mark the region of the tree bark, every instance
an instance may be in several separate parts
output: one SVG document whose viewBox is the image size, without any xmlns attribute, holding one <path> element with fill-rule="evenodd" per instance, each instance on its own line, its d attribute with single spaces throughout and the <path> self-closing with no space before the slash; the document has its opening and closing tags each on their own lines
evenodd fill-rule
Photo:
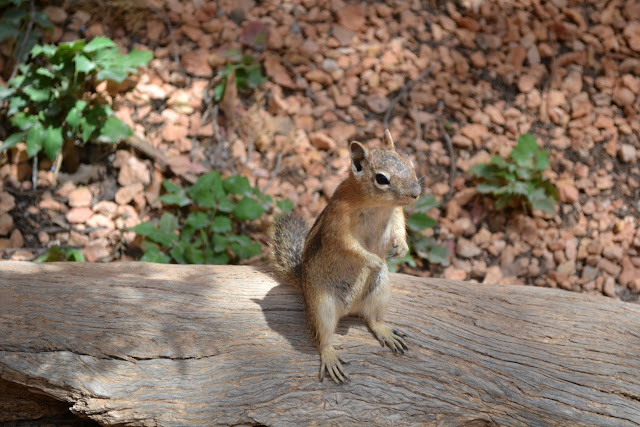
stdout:
<svg viewBox="0 0 640 427">
<path fill-rule="evenodd" d="M 265 270 L 240 266 L 186 266 L 137 263 L 90 264 L 72 263 L 43 264 L 4 262 L 0 264 L 0 379 L 5 383 L 67 403 L 72 412 L 106 425 L 158 425 L 162 426 L 252 424 L 295 426 L 308 424 L 349 425 L 596 425 L 619 426 L 640 424 L 640 306 L 558 290 L 513 286 L 494 286 L 392 274 L 393 299 L 387 318 L 391 325 L 409 334 L 410 352 L 399 356 L 381 347 L 360 318 L 342 319 L 333 340 L 352 380 L 341 387 L 330 381 L 319 382 L 320 359 L 305 325 L 302 295 L 295 288 L 277 283 Z M 0 421 L 10 420 L 4 412 Z"/>
</svg>

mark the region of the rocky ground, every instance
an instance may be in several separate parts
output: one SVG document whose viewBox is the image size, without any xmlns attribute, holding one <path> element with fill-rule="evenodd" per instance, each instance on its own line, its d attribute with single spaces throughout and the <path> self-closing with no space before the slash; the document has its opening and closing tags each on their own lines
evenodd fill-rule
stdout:
<svg viewBox="0 0 640 427">
<path fill-rule="evenodd" d="M 347 141 L 356 139 L 374 146 L 380 142 L 386 124 L 399 148 L 413 157 L 425 190 L 446 202 L 430 213 L 439 223 L 430 233 L 451 250 L 451 266 L 423 265 L 403 270 L 408 273 L 496 283 L 556 287 L 636 301 L 640 292 L 639 168 L 640 146 L 640 5 L 637 1 L 499 0 L 352 2 L 315 0 L 288 2 L 264 1 L 145 1 L 103 0 L 51 4 L 44 10 L 57 27 L 48 41 L 63 41 L 106 34 L 124 48 L 152 49 L 155 58 L 139 76 L 119 86 L 102 84 L 96 89 L 111 100 L 118 116 L 130 125 L 144 142 L 83 151 L 75 172 L 54 177 L 47 162 L 41 162 L 36 189 L 31 188 L 31 164 L 20 149 L 0 160 L 0 255 L 6 259 L 31 259 L 53 243 L 80 246 L 89 261 L 121 260 L 135 256 L 135 235 L 124 229 L 161 213 L 157 198 L 163 176 L 182 183 L 193 182 L 198 174 L 215 168 L 224 174 L 241 173 L 271 196 L 291 199 L 300 212 L 315 219 L 348 169 Z M 468 168 L 497 154 L 506 157 L 521 133 L 531 132 L 549 152 L 551 166 L 545 175 L 557 185 L 560 197 L 555 215 L 510 211 L 496 212 L 488 199 L 476 193 Z M 230 47 L 257 56 L 268 79 L 258 90 L 226 96 L 217 106 L 212 100 L 212 90 Z M 257 223 L 254 237 L 264 240 L 262 233 L 270 218 Z M 444 132 L 449 134 L 453 150 L 448 149 Z M 451 161 L 455 161 L 455 175 L 450 174 Z"/>
</svg>

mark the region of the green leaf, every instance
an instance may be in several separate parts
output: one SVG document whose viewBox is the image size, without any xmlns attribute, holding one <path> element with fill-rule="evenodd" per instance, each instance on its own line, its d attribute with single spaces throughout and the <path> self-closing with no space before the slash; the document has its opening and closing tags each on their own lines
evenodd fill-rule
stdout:
<svg viewBox="0 0 640 427">
<path fill-rule="evenodd" d="M 411 204 L 411 209 L 416 212 L 426 213 L 439 206 L 440 203 L 433 194 L 423 194 L 412 206 Z"/>
<path fill-rule="evenodd" d="M 43 45 L 36 45 L 32 48 L 30 53 L 32 57 L 36 58 L 35 57 L 41 54 L 48 58 L 52 57 L 56 52 L 56 46 L 49 44 L 45 44 Z"/>
<path fill-rule="evenodd" d="M 37 263 L 50 262 L 54 262 L 65 261 L 66 257 L 62 249 L 57 246 L 52 246 L 49 250 L 40 256 L 33 261 Z"/>
<path fill-rule="evenodd" d="M 81 262 L 85 262 L 85 260 L 84 255 L 83 255 L 81 250 L 76 248 L 67 248 L 65 251 L 65 255 L 67 260 L 70 261 Z"/>
<path fill-rule="evenodd" d="M 226 86 L 226 81 L 222 81 L 222 82 L 215 86 L 213 90 L 213 97 L 216 102 L 220 102 L 224 94 Z"/>
<path fill-rule="evenodd" d="M 104 123 L 100 131 L 100 135 L 97 138 L 99 142 L 116 143 L 132 135 L 133 133 L 130 127 L 119 119 L 112 116 L 107 119 Z"/>
<path fill-rule="evenodd" d="M 26 86 L 22 91 L 28 96 L 31 101 L 36 102 L 41 102 L 48 101 L 52 94 L 49 89 L 39 89 L 32 86 Z"/>
<path fill-rule="evenodd" d="M 556 203 L 554 199 L 550 197 L 545 197 L 545 198 L 532 201 L 531 203 L 533 210 L 538 210 L 538 209 L 550 214 L 555 214 L 555 205 Z"/>
<path fill-rule="evenodd" d="M 283 213 L 287 213 L 292 211 L 294 207 L 294 206 L 293 202 L 289 199 L 283 199 L 285 200 L 280 200 L 276 201 L 276 204 L 279 210 Z"/>
<path fill-rule="evenodd" d="M 476 186 L 477 191 L 482 194 L 492 193 L 496 191 L 496 190 L 501 187 L 497 184 L 489 183 L 481 183 Z"/>
<path fill-rule="evenodd" d="M 129 67 L 133 69 L 146 66 L 153 57 L 153 53 L 151 51 L 141 50 L 132 50 L 124 59 L 124 63 Z"/>
<path fill-rule="evenodd" d="M 199 177 L 195 184 L 190 187 L 188 191 L 193 200 L 200 206 L 203 207 L 216 208 L 216 199 L 225 196 L 221 178 L 219 172 L 213 171 Z"/>
<path fill-rule="evenodd" d="M 165 212 L 163 214 L 158 222 L 158 229 L 164 232 L 173 234 L 174 231 L 179 228 L 179 223 L 177 217 L 171 213 Z"/>
<path fill-rule="evenodd" d="M 171 261 L 171 258 L 160 250 L 156 248 L 149 248 L 141 258 L 140 261 L 147 262 L 167 264 Z"/>
<path fill-rule="evenodd" d="M 177 262 L 180 264 L 187 264 L 188 262 L 185 256 L 186 249 L 188 246 L 188 242 L 179 241 L 169 252 L 170 256 Z"/>
<path fill-rule="evenodd" d="M 264 213 L 264 209 L 260 203 L 256 200 L 252 198 L 244 197 L 235 207 L 233 210 L 233 214 L 237 219 L 242 220 L 253 220 L 260 217 Z"/>
<path fill-rule="evenodd" d="M 36 74 L 37 74 L 41 76 L 46 77 L 51 79 L 55 79 L 56 77 L 56 75 L 48 69 L 43 67 L 41 67 L 36 70 Z"/>
<path fill-rule="evenodd" d="M 215 233 L 226 233 L 232 231 L 232 224 L 231 219 L 225 216 L 220 215 L 216 215 L 216 216 L 211 224 L 211 230 Z"/>
<path fill-rule="evenodd" d="M 532 160 L 536 154 L 538 150 L 538 146 L 535 139 L 536 138 L 529 134 L 524 134 L 519 137 L 517 145 L 513 149 L 510 156 L 515 162 L 519 166 L 527 166 L 531 165 Z"/>
<path fill-rule="evenodd" d="M 22 113 L 15 114 L 10 120 L 12 125 L 18 128 L 23 131 L 28 130 L 35 125 L 39 123 L 38 117 L 34 115 L 29 115 Z"/>
<path fill-rule="evenodd" d="M 96 68 L 96 64 L 85 56 L 79 53 L 75 55 L 73 59 L 75 66 L 76 72 L 85 73 L 89 73 Z"/>
<path fill-rule="evenodd" d="M 196 230 L 209 226 L 210 222 L 209 216 L 203 212 L 191 212 L 187 217 L 184 223 L 189 226 L 194 228 Z"/>
<path fill-rule="evenodd" d="M 82 100 L 77 100 L 74 106 L 68 112 L 66 116 L 65 120 L 71 128 L 72 132 L 76 132 L 80 124 L 80 120 L 82 116 L 82 111 L 87 107 L 87 102 Z"/>
<path fill-rule="evenodd" d="M 129 73 L 125 68 L 121 67 L 112 67 L 103 69 L 97 73 L 96 78 L 97 81 L 110 80 L 115 81 L 113 82 L 121 83 L 128 77 Z"/>
<path fill-rule="evenodd" d="M 62 146 L 63 142 L 62 132 L 62 128 L 58 127 L 55 128 L 49 125 L 45 130 L 44 135 L 43 145 L 44 151 L 47 156 L 51 161 L 55 160 Z"/>
<path fill-rule="evenodd" d="M 1 152 L 9 148 L 15 147 L 18 143 L 24 140 L 25 136 L 25 132 L 17 132 L 7 137 L 0 147 L 0 152 Z"/>
<path fill-rule="evenodd" d="M 153 241 L 163 246 L 167 247 L 178 239 L 177 235 L 173 233 L 157 229 L 154 225 L 149 222 L 143 222 L 128 230 L 135 232 L 140 235 L 147 237 Z"/>
<path fill-rule="evenodd" d="M 407 223 L 408 227 L 413 231 L 421 231 L 425 229 L 430 228 L 436 225 L 438 222 L 426 214 L 418 212 L 413 214 L 408 218 Z"/>
<path fill-rule="evenodd" d="M 45 140 L 45 131 L 41 124 L 38 123 L 29 129 L 26 139 L 27 153 L 30 158 L 39 153 L 42 148 L 43 144 Z"/>
<path fill-rule="evenodd" d="M 185 257 L 189 264 L 204 264 L 204 254 L 203 250 L 193 246 L 185 246 Z"/>
<path fill-rule="evenodd" d="M 229 198 L 223 197 L 219 199 L 218 200 L 218 206 L 217 204 L 218 211 L 225 213 L 232 213 L 236 206 L 236 204 L 232 202 Z"/>
<path fill-rule="evenodd" d="M 534 166 L 538 171 L 542 171 L 546 170 L 549 166 L 549 161 L 548 157 L 547 150 L 541 150 L 536 154 L 534 162 Z"/>
<path fill-rule="evenodd" d="M 443 246 L 439 245 L 434 245 L 430 250 L 427 259 L 430 263 L 435 264 L 439 264 L 445 267 L 449 265 L 449 252 L 447 248 Z"/>
<path fill-rule="evenodd" d="M 233 253 L 240 259 L 246 259 L 261 254 L 261 244 L 254 242 L 247 244 L 235 243 L 231 243 L 230 247 Z"/>
<path fill-rule="evenodd" d="M 217 253 L 225 251 L 229 243 L 229 240 L 227 236 L 219 234 L 214 234 L 213 239 L 213 250 Z"/>
<path fill-rule="evenodd" d="M 216 265 L 225 265 L 229 263 L 229 255 L 226 253 L 220 253 L 218 254 L 213 254 L 207 257 L 206 262 L 207 260 L 207 264 Z"/>
<path fill-rule="evenodd" d="M 83 51 L 89 53 L 108 48 L 113 48 L 117 46 L 112 40 L 106 37 L 96 37 L 83 47 Z"/>
<path fill-rule="evenodd" d="M 247 178 L 243 176 L 234 175 L 224 179 L 223 182 L 223 187 L 226 192 L 239 195 L 247 196 L 252 194 L 252 189 L 250 184 Z"/>
</svg>

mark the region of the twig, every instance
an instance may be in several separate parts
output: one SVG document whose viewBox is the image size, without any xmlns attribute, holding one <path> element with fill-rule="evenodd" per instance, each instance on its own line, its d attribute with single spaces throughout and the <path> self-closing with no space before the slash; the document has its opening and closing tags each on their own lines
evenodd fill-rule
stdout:
<svg viewBox="0 0 640 427">
<path fill-rule="evenodd" d="M 139 151 L 150 158 L 163 170 L 168 166 L 168 162 L 166 158 L 165 153 L 154 147 L 148 142 L 140 137 L 136 134 L 134 134 L 122 141 L 131 147 Z"/>
<path fill-rule="evenodd" d="M 29 20 L 24 34 L 23 39 L 19 47 L 16 58 L 16 63 L 9 78 L 9 80 L 13 79 L 17 73 L 18 68 L 21 62 L 21 59 L 28 41 L 30 37 L 34 22 L 35 10 L 34 0 L 30 0 L 30 5 Z"/>
<path fill-rule="evenodd" d="M 32 180 L 32 187 L 33 189 L 37 188 L 37 182 L 38 162 L 38 157 L 36 153 L 33 158 Z"/>
<path fill-rule="evenodd" d="M 63 158 L 62 149 L 61 152 L 60 150 L 56 156 L 56 158 L 54 164 L 54 172 L 51 185 L 53 187 L 55 187 L 58 179 L 61 166 L 61 165 Z"/>
<path fill-rule="evenodd" d="M 412 106 L 411 114 L 414 121 L 415 128 L 416 134 L 416 148 L 417 162 L 420 168 L 419 172 L 421 176 L 420 176 L 419 180 L 421 184 L 423 179 L 426 174 L 422 175 L 422 165 L 426 165 L 425 155 L 424 150 L 419 149 L 419 144 L 423 141 L 422 128 L 422 124 L 419 117 L 417 109 L 415 105 Z"/>
<path fill-rule="evenodd" d="M 271 184 L 273 180 L 279 173 L 281 169 L 281 162 L 283 155 L 282 153 L 278 153 L 277 157 L 276 158 L 276 164 L 274 169 L 269 179 L 265 184 L 262 189 L 262 193 L 265 193 L 268 188 Z"/>
<path fill-rule="evenodd" d="M 302 88 L 305 92 L 306 97 L 310 99 L 313 103 L 317 105 L 318 103 L 317 99 L 311 90 L 306 80 L 300 74 L 294 66 L 288 61 L 284 60 L 283 65 L 296 75 L 296 81 L 301 83 L 303 87 Z M 346 116 L 343 112 L 339 110 L 334 107 L 330 107 L 331 111 L 341 120 L 346 123 L 354 125 L 355 121 Z"/>
<path fill-rule="evenodd" d="M 383 121 L 383 129 L 388 129 L 389 121 L 393 110 L 395 106 L 407 93 L 413 86 L 427 76 L 432 70 L 434 66 L 431 66 L 426 69 L 415 79 L 406 84 L 400 91 L 396 97 L 391 101 L 385 113 Z"/>
<path fill-rule="evenodd" d="M 452 142 L 450 137 L 443 125 L 439 119 L 438 123 L 440 132 L 445 140 L 449 152 L 450 160 L 449 185 L 449 190 L 442 203 L 442 208 L 446 205 L 451 198 L 453 194 L 453 181 L 455 177 L 456 173 L 455 157 Z"/>
</svg>

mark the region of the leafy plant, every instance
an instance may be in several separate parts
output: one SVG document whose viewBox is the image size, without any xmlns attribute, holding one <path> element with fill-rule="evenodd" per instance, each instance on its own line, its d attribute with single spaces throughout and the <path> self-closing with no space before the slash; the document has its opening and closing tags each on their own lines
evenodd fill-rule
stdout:
<svg viewBox="0 0 640 427">
<path fill-rule="evenodd" d="M 229 49 L 223 54 L 227 62 L 225 69 L 218 73 L 220 81 L 213 89 L 213 97 L 217 103 L 223 98 L 229 78 L 232 72 L 235 71 L 235 83 L 238 90 L 243 91 L 257 88 L 268 79 L 262 73 L 261 65 L 253 55 L 243 55 L 239 50 Z"/>
<path fill-rule="evenodd" d="M 175 213 L 165 212 L 159 220 L 140 223 L 131 230 L 144 237 L 141 247 L 144 253 L 141 261 L 168 263 L 172 261 L 182 264 L 223 264 L 252 257 L 261 253 L 261 245 L 242 233 L 243 223 L 257 219 L 273 206 L 273 199 L 251 186 L 246 177 L 234 176 L 223 179 L 218 172 L 213 171 L 200 177 L 195 184 L 186 189 L 165 179 L 163 183 L 166 193 L 158 199 L 167 205 L 175 207 Z M 289 211 L 294 207 L 290 200 L 276 202 L 278 209 L 284 212 Z M 183 211 L 189 206 L 187 212 Z"/>
<path fill-rule="evenodd" d="M 30 6 L 32 2 L 25 0 L 0 0 L 0 43 L 3 43 L 7 40 L 13 40 L 12 50 L 15 60 L 20 63 L 25 61 L 29 52 L 41 36 L 45 30 L 52 30 L 53 26 L 46 14 L 41 11 L 36 10 Z"/>
<path fill-rule="evenodd" d="M 416 264 L 412 254 L 433 264 L 439 264 L 445 266 L 449 266 L 449 253 L 447 248 L 438 244 L 433 238 L 425 236 L 422 232 L 437 225 L 437 221 L 428 215 L 428 212 L 440 204 L 432 194 L 423 194 L 419 200 L 410 207 L 406 209 L 409 215 L 407 220 L 409 252 L 403 257 L 389 260 L 389 267 L 391 271 L 396 271 L 399 265 L 406 263 L 414 268 Z"/>
<path fill-rule="evenodd" d="M 41 255 L 33 261 L 38 263 L 47 262 L 72 261 L 79 262 L 85 262 L 85 259 L 80 249 L 72 247 L 64 248 L 64 249 L 57 246 L 52 246 L 47 252 Z"/>
<path fill-rule="evenodd" d="M 88 142 L 114 143 L 132 134 L 130 127 L 112 115 L 113 111 L 108 105 L 100 103 L 96 97 L 86 93 L 90 84 L 107 79 L 120 82 L 149 62 L 152 56 L 151 52 L 134 50 L 126 55 L 122 55 L 113 41 L 105 37 L 97 37 L 87 44 L 82 40 L 52 45 L 35 45 L 31 51 L 33 61 L 29 64 L 19 66 L 20 74 L 10 81 L 7 88 L 0 87 L 0 99 L 6 102 L 6 114 L 15 130 L 0 146 L 0 152 L 25 140 L 29 157 L 35 156 L 42 150 L 52 161 L 56 158 L 65 140 Z"/>
<path fill-rule="evenodd" d="M 558 197 L 557 189 L 549 180 L 544 178 L 542 174 L 549 166 L 547 151 L 539 148 L 535 138 L 530 134 L 524 134 L 519 137 L 518 142 L 511 152 L 507 161 L 498 156 L 494 156 L 488 164 L 484 163 L 473 166 L 469 171 L 481 181 L 476 187 L 479 193 L 490 194 L 496 198 L 495 205 L 497 209 L 503 209 L 507 207 L 522 207 L 525 211 L 529 206 L 534 210 L 539 209 L 548 213 L 554 213 L 554 207 Z"/>
</svg>

